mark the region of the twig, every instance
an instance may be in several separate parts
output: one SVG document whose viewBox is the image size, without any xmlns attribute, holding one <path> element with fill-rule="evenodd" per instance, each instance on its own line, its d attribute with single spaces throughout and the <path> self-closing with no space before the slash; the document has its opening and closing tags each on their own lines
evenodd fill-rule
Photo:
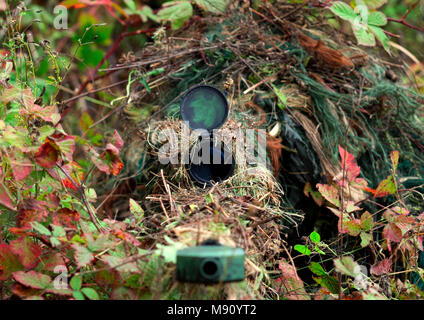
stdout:
<svg viewBox="0 0 424 320">
<path fill-rule="evenodd" d="M 419 4 L 420 0 L 418 0 L 411 6 L 403 16 L 399 19 L 388 17 L 387 18 L 388 21 L 399 23 L 417 31 L 424 32 L 424 28 L 423 28 L 413 25 L 406 21 L 406 19 L 410 12 L 414 10 L 417 6 Z"/>
<path fill-rule="evenodd" d="M 96 218 L 90 207 L 86 198 L 85 191 L 83 186 L 79 186 L 69 174 L 63 169 L 61 165 L 57 162 L 56 164 L 57 166 L 67 178 L 68 178 L 79 193 L 86 208 L 89 214 L 91 220 L 96 227 L 100 232 L 103 232 L 103 229 L 101 228 L 97 222 Z"/>
</svg>

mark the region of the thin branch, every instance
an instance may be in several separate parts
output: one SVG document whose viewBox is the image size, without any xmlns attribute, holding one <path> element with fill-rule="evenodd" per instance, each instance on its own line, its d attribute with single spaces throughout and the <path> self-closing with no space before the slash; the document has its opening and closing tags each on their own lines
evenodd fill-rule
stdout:
<svg viewBox="0 0 424 320">
<path fill-rule="evenodd" d="M 100 226 L 97 221 L 95 216 L 90 207 L 86 197 L 84 188 L 83 186 L 79 186 L 69 174 L 63 169 L 61 165 L 57 162 L 56 164 L 57 166 L 67 178 L 68 178 L 79 193 L 86 208 L 91 220 L 96 227 L 100 232 L 104 232 Z"/>
</svg>

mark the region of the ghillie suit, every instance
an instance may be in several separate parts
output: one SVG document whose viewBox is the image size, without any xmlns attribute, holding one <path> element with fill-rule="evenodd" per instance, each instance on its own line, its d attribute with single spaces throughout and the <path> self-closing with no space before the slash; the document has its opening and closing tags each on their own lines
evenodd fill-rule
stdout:
<svg viewBox="0 0 424 320">
<path fill-rule="evenodd" d="M 166 296 L 192 298 L 201 293 L 208 297 L 269 297 L 290 296 L 292 287 L 282 285 L 284 278 L 274 279 L 270 276 L 278 268 L 287 271 L 290 265 L 280 258 L 288 252 L 285 236 L 298 239 L 300 235 L 308 235 L 316 226 L 328 238 L 337 235 L 337 224 L 333 213 L 318 206 L 303 194 L 305 185 L 336 181 L 342 173 L 337 147 L 342 146 L 355 156 L 361 169 L 361 175 L 374 189 L 391 170 L 390 151 L 397 150 L 401 155 L 397 174 L 404 188 L 421 185 L 424 177 L 424 128 L 422 120 L 423 97 L 397 83 L 390 75 L 393 64 L 385 62 L 355 46 L 345 44 L 347 38 L 325 25 L 318 31 L 304 18 L 307 14 L 316 24 L 321 21 L 313 10 L 279 2 L 273 5 L 265 4 L 257 10 L 235 4 L 226 18 L 214 16 L 195 21 L 172 37 L 164 32 L 156 35 L 155 42 L 143 49 L 139 59 L 117 67 L 133 69 L 142 82 L 132 87 L 131 100 L 117 116 L 125 134 L 124 170 L 116 180 L 110 180 L 105 184 L 100 214 L 128 218 L 128 197 L 140 200 L 146 209 L 143 247 L 165 242 L 164 235 L 187 245 L 197 244 L 208 238 L 216 238 L 224 244 L 241 246 L 246 250 L 248 291 L 243 283 L 224 292 L 215 291 L 212 295 L 206 287 L 184 287 L 177 293 L 169 278 L 160 290 Z M 253 128 L 267 132 L 268 164 L 252 176 L 246 175 L 246 168 L 238 167 L 232 179 L 208 189 L 195 187 L 183 165 L 161 165 L 156 155 L 162 143 L 154 136 L 162 127 L 180 129 L 179 100 L 190 87 L 202 83 L 212 84 L 227 91 L 231 109 L 225 128 Z M 361 202 L 370 196 L 363 188 L 343 190 L 346 200 Z M 422 198 L 412 191 L 405 201 L 415 214 L 423 211 Z M 166 72 L 146 78 L 147 73 L 160 68 Z M 363 206 L 370 211 L 376 208 L 376 204 L 366 202 Z M 297 229 L 302 219 L 306 218 L 301 229 Z M 172 277 L 170 268 L 164 277 Z M 301 298 L 308 297 L 302 288 Z M 384 199 L 392 202 L 392 196 Z"/>
</svg>

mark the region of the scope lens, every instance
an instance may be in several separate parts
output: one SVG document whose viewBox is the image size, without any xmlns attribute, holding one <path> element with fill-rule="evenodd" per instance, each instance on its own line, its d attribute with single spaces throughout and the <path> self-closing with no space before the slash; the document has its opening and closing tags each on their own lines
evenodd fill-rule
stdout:
<svg viewBox="0 0 424 320">
<path fill-rule="evenodd" d="M 231 153 L 225 145 L 214 145 L 210 139 L 206 139 L 194 146 L 191 153 L 191 162 L 188 166 L 188 170 L 191 177 L 200 184 L 212 185 L 213 182 L 221 182 L 229 178 L 233 174 L 235 161 Z M 205 155 L 206 152 L 210 153 Z"/>
<path fill-rule="evenodd" d="M 184 98 L 181 105 L 181 115 L 183 120 L 186 121 L 191 129 L 203 129 L 211 131 L 220 127 L 224 124 L 227 118 L 229 110 L 227 99 L 221 91 L 211 86 L 201 85 L 191 89 Z"/>
<path fill-rule="evenodd" d="M 200 271 L 201 274 L 204 278 L 212 280 L 217 278 L 222 270 L 220 262 L 215 259 L 206 259 L 202 262 L 201 266 Z"/>
</svg>

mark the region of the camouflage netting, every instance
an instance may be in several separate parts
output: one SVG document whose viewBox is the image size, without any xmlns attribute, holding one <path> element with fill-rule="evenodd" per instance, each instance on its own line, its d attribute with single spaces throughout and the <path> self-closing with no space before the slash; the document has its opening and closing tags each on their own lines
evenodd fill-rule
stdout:
<svg viewBox="0 0 424 320">
<path fill-rule="evenodd" d="M 401 156 L 398 175 L 405 188 L 422 185 L 424 180 L 424 153 L 423 98 L 400 84 L 394 74 L 403 72 L 393 63 L 377 57 L 352 44 L 349 37 L 341 34 L 326 24 L 311 10 L 278 1 L 272 6 L 264 4 L 258 11 L 241 7 L 233 8 L 229 18 L 208 17 L 201 26 L 198 21 L 172 35 L 162 30 L 156 33 L 154 42 L 142 50 L 141 56 L 116 68 L 132 70 L 132 77 L 143 80 L 132 85 L 127 101 L 116 115 L 122 126 L 126 148 L 123 157 L 126 166 L 120 176 L 105 183 L 100 212 L 105 216 L 125 218 L 128 214 L 128 197 L 141 201 L 146 209 L 147 246 L 165 242 L 165 235 L 188 245 L 198 244 L 208 238 L 216 238 L 224 244 L 243 247 L 246 251 L 246 283 L 229 285 L 221 294 L 206 287 L 185 286 L 177 295 L 182 298 L 193 297 L 196 290 L 213 291 L 213 297 L 274 297 L 281 293 L 281 285 L 272 279 L 287 243 L 285 237 L 296 232 L 303 218 L 313 216 L 318 207 L 305 206 L 304 186 L 308 181 L 312 186 L 321 181 L 329 181 L 341 174 L 338 146 L 342 146 L 355 156 L 362 170 L 361 175 L 373 189 L 391 172 L 390 152 L 397 149 Z M 247 175 L 247 168 L 237 167 L 234 176 L 224 183 L 205 189 L 197 188 L 189 178 L 184 166 L 160 164 L 156 155 L 161 144 L 156 135 L 161 127 L 180 128 L 179 102 L 184 93 L 195 84 L 212 84 L 227 92 L 231 108 L 229 119 L 224 128 L 253 128 L 267 132 L 268 165 L 256 171 L 256 175 Z M 419 212 L 423 210 L 422 198 L 412 192 L 405 201 Z M 369 196 L 359 189 L 346 191 L 347 197 L 359 202 Z"/>
</svg>

